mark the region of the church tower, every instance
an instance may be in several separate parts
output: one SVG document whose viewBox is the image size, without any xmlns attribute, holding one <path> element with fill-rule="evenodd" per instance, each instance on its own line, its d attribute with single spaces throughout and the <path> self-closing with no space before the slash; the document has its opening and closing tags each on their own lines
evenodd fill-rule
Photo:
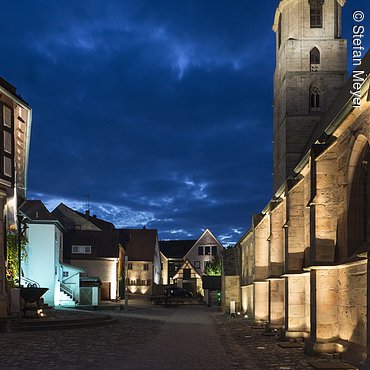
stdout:
<svg viewBox="0 0 370 370">
<path fill-rule="evenodd" d="M 346 40 L 341 38 L 341 30 L 342 8 L 347 0 L 280 0 L 275 16 L 273 28 L 276 34 L 276 68 L 274 76 L 274 193 L 278 190 L 288 176 L 292 174 L 301 157 L 316 126 L 325 113 L 345 81 L 346 75 Z"/>
</svg>

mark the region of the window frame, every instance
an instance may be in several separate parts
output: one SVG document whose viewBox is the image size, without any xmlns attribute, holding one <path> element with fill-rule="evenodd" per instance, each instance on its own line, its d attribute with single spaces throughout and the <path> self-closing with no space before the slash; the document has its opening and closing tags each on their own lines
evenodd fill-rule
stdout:
<svg viewBox="0 0 370 370">
<path fill-rule="evenodd" d="M 74 254 L 91 255 L 92 253 L 92 246 L 90 245 L 72 245 L 71 253 Z"/>
<path fill-rule="evenodd" d="M 1 126 L 0 131 L 0 139 L 2 144 L 0 154 L 1 158 L 0 159 L 0 178 L 10 182 L 13 187 L 14 183 L 14 165 L 15 167 L 14 159 L 15 145 L 14 124 L 14 109 L 10 106 L 3 102 L 0 102 L 0 115 L 1 113 L 0 122 Z M 10 133 L 11 143 L 11 153 L 5 151 L 4 139 L 5 137 L 5 132 Z M 10 127 L 5 125 L 5 109 L 8 109 L 10 112 L 10 120 L 11 118 Z M 9 159 L 11 164 L 10 169 L 10 175 L 5 174 L 5 159 Z"/>
<path fill-rule="evenodd" d="M 324 0 L 309 0 L 310 12 L 310 28 L 323 28 L 323 8 Z"/>
<path fill-rule="evenodd" d="M 319 87 L 314 85 L 315 86 L 311 86 L 310 91 L 309 97 L 310 111 L 314 112 L 316 111 L 320 111 L 321 104 L 321 100 L 320 97 L 321 93 Z"/>
</svg>

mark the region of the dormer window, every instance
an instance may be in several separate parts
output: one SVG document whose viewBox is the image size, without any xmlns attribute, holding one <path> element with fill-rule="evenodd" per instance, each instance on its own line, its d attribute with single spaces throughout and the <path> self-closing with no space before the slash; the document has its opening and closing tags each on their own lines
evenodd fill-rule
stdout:
<svg viewBox="0 0 370 370">
<path fill-rule="evenodd" d="M 309 0 L 310 10 L 310 27 L 313 28 L 322 28 L 323 26 L 323 8 L 324 0 Z"/>
</svg>

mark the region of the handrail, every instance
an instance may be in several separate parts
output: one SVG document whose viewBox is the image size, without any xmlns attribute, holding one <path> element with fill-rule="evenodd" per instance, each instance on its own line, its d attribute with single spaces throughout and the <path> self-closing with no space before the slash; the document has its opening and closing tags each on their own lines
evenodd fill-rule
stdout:
<svg viewBox="0 0 370 370">
<path fill-rule="evenodd" d="M 71 296 L 72 298 L 73 301 L 74 299 L 74 292 L 71 288 L 66 285 L 62 283 L 60 283 L 60 287 L 63 292 Z"/>
<path fill-rule="evenodd" d="M 40 286 L 41 285 L 37 282 L 29 278 L 22 276 L 21 277 L 21 285 L 25 284 L 28 287 L 35 286 L 39 288 Z"/>
<path fill-rule="evenodd" d="M 64 279 L 62 279 L 62 282 L 65 283 L 65 282 L 73 277 L 74 277 L 79 274 L 80 274 L 80 271 L 79 271 L 74 274 Z"/>
</svg>

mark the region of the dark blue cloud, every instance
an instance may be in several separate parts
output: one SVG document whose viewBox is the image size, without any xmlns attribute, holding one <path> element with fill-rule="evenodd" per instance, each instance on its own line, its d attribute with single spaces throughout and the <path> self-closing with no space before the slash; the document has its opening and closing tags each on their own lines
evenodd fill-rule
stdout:
<svg viewBox="0 0 370 370">
<path fill-rule="evenodd" d="M 92 211 L 122 226 L 146 226 L 159 228 L 161 238 L 197 237 L 206 226 L 227 242 L 236 241 L 249 226 L 252 214 L 260 211 L 272 195 L 272 79 L 275 63 L 275 37 L 271 29 L 277 0 L 265 7 L 254 1 L 235 0 L 231 3 L 224 0 L 207 1 L 139 0 L 132 1 L 116 0 L 83 2 L 79 1 L 24 1 L 6 4 L 7 16 L 2 19 L 0 74 L 16 85 L 34 109 L 29 176 L 29 196 L 42 199 L 51 207 L 62 201 L 82 210 L 86 205 L 85 194 L 90 194 Z M 345 36 L 350 36 L 352 7 L 360 6 L 370 14 L 370 6 L 354 1 L 345 9 Z"/>
</svg>

